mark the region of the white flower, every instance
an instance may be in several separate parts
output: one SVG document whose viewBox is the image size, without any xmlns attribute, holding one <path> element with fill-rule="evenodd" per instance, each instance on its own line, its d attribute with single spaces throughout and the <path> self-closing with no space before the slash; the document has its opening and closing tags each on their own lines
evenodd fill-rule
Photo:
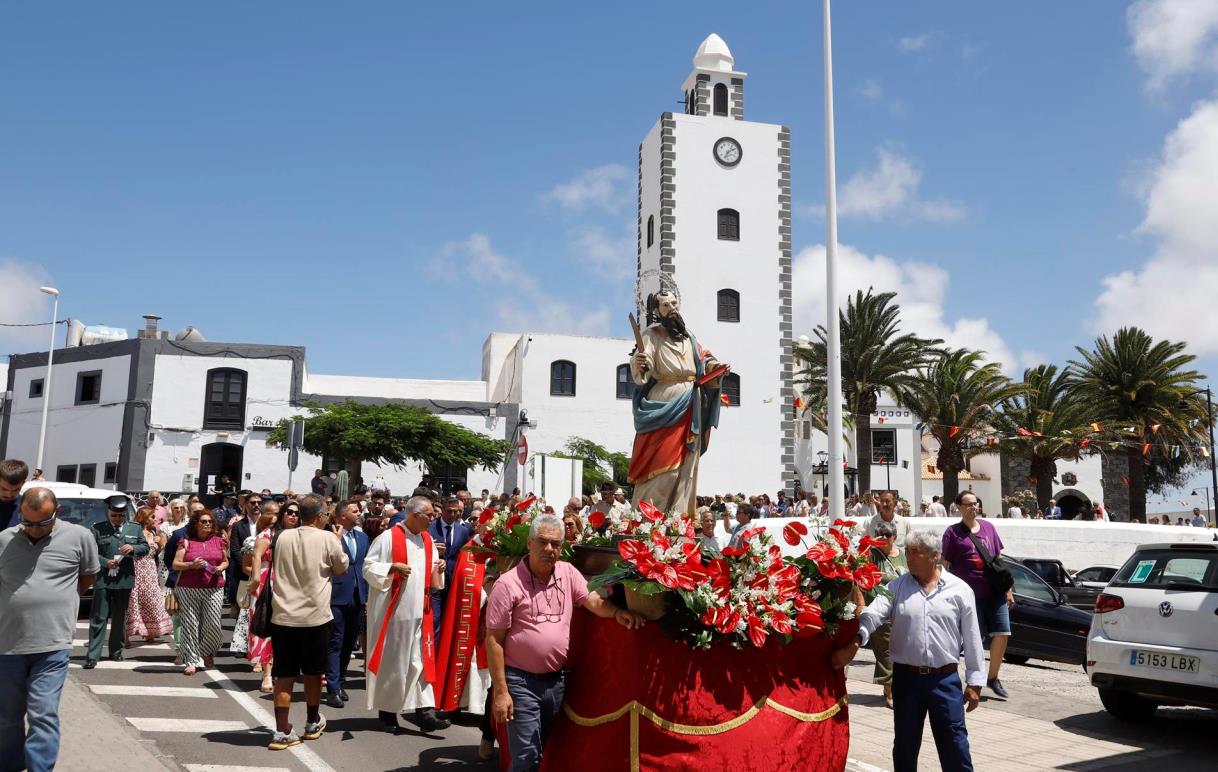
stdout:
<svg viewBox="0 0 1218 772">
<path fill-rule="evenodd" d="M 851 620 L 855 617 L 856 604 L 848 600 L 844 605 L 842 619 L 845 620 Z"/>
</svg>

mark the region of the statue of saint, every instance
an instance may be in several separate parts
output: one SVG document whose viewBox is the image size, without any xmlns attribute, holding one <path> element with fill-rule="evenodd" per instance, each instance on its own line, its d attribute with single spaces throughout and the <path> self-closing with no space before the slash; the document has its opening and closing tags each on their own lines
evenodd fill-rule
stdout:
<svg viewBox="0 0 1218 772">
<path fill-rule="evenodd" d="M 722 378 L 729 368 L 701 346 L 687 329 L 679 312 L 679 300 L 674 291 L 662 290 L 648 296 L 646 303 L 646 329 L 641 331 L 635 323 L 636 349 L 630 364 L 634 382 L 633 413 L 636 433 L 628 478 L 634 489 L 634 502 L 646 500 L 664 512 L 694 513 L 699 459 L 707 448 L 711 431 L 718 423 Z"/>
</svg>

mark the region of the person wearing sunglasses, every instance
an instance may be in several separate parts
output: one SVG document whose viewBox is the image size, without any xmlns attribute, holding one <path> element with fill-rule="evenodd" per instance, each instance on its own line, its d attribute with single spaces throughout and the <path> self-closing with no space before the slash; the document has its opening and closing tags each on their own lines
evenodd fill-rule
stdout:
<svg viewBox="0 0 1218 772">
<path fill-rule="evenodd" d="M 186 531 L 186 537 L 179 545 L 172 565 L 178 574 L 175 592 L 179 605 L 181 654 L 185 675 L 193 675 L 199 667 L 212 668 L 214 655 L 222 643 L 221 619 L 225 570 L 229 564 L 223 538 L 215 533 L 215 516 L 207 509 L 191 514 Z"/>
<path fill-rule="evenodd" d="M 122 661 L 125 624 L 130 597 L 135 583 L 135 560 L 150 554 L 150 546 L 144 535 L 142 527 L 126 518 L 130 503 L 128 497 L 120 493 L 106 498 L 107 518 L 91 527 L 104 570 L 100 573 L 93 592 L 89 631 L 89 641 L 84 669 L 93 669 L 101 657 L 107 622 L 110 626 L 108 644 L 110 660 Z"/>
<path fill-rule="evenodd" d="M 79 594 L 88 590 L 100 569 L 96 544 L 88 529 L 58 519 L 59 503 L 49 488 L 32 487 L 22 498 L 18 525 L 0 530 L 0 641 L 0 766 L 36 770 L 53 769 L 57 759 L 60 737 L 58 713 L 61 693 L 68 672 L 70 650 L 75 631 Z"/>
<path fill-rule="evenodd" d="M 240 493 L 241 515 L 228 521 L 227 529 L 229 561 L 235 568 L 229 572 L 223 600 L 231 606 L 232 617 L 236 618 L 239 614 L 237 603 L 237 588 L 240 583 L 251 578 L 243 570 L 241 550 L 246 539 L 256 534 L 255 526 L 261 512 L 263 496 L 247 490 Z M 223 526 L 217 525 L 213 531 L 217 534 L 225 534 Z"/>
</svg>

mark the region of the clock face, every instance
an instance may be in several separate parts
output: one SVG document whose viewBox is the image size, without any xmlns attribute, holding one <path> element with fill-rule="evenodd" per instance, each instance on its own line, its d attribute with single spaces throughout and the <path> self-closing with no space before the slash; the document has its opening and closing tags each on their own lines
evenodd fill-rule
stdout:
<svg viewBox="0 0 1218 772">
<path fill-rule="evenodd" d="M 742 150 L 740 144 L 734 139 L 727 136 L 716 141 L 713 150 L 716 160 L 723 165 L 731 167 L 738 164 L 742 155 Z"/>
</svg>

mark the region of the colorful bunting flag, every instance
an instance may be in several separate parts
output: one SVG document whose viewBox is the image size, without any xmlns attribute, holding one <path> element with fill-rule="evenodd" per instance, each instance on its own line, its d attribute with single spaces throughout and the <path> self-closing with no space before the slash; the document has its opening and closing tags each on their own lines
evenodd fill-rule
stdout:
<svg viewBox="0 0 1218 772">
<path fill-rule="evenodd" d="M 949 438 L 955 438 L 960 431 L 960 426 L 951 426 L 949 429 Z"/>
<path fill-rule="evenodd" d="M 794 402 L 794 407 L 798 410 L 802 410 L 805 406 L 805 404 L 801 397 L 796 396 Z"/>
<path fill-rule="evenodd" d="M 1144 456 L 1149 454 L 1150 450 L 1151 450 L 1152 444 L 1148 442 L 1142 444 L 1142 453 Z"/>
<path fill-rule="evenodd" d="M 1090 438 L 1083 438 L 1079 443 L 1080 449 L 1088 446 L 1091 442 Z"/>
<path fill-rule="evenodd" d="M 1028 436 L 1032 436 L 1033 433 L 1028 430 L 1024 428 L 1020 427 L 1021 428 L 1017 428 L 1016 433 L 1017 435 L 1026 437 Z"/>
<path fill-rule="evenodd" d="M 729 395 L 725 393 L 721 393 L 720 398 L 722 406 L 729 406 L 730 402 Z"/>
<path fill-rule="evenodd" d="M 1152 434 L 1157 434 L 1161 426 L 1161 424 L 1155 424 L 1151 426 L 1151 430 Z"/>
<path fill-rule="evenodd" d="M 1201 446 L 1199 449 L 1200 454 L 1205 458 L 1208 458 L 1210 454 L 1209 449 L 1205 446 Z"/>
<path fill-rule="evenodd" d="M 1098 423 L 1091 423 L 1091 426 L 1094 432 L 1101 432 L 1102 428 L 1100 424 Z"/>
</svg>

